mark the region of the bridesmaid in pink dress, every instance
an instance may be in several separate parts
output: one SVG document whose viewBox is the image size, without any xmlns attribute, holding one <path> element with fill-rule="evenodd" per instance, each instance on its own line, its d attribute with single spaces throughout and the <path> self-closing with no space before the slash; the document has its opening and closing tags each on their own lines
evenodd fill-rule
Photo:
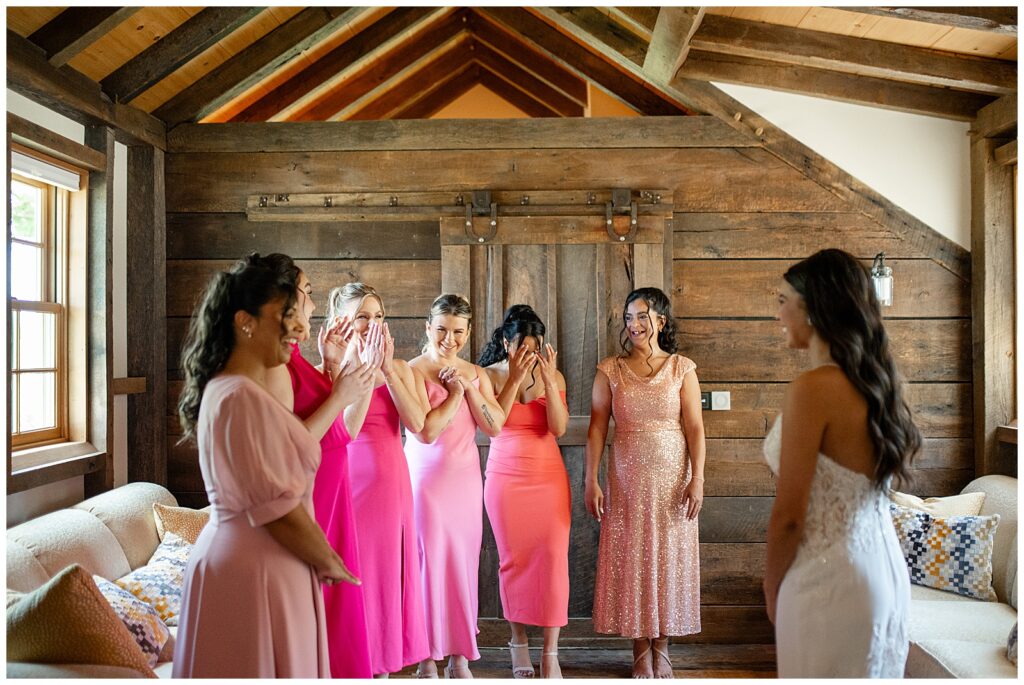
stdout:
<svg viewBox="0 0 1024 685">
<path fill-rule="evenodd" d="M 373 288 L 361 283 L 351 283 L 330 292 L 327 319 L 344 316 L 349 318 L 357 335 L 366 336 L 373 325 L 383 326 L 386 346 L 382 368 L 374 374 L 374 388 L 367 415 L 359 434 L 348 446 L 348 466 L 358 538 L 361 577 L 366 611 L 371 669 L 374 675 L 387 675 L 426 658 L 429 654 L 420 580 L 411 482 L 400 433 L 400 421 L 410 431 L 421 431 L 428 406 L 421 404 L 414 372 L 407 362 L 393 359 L 394 344 L 385 322 L 382 299 Z"/>
<path fill-rule="evenodd" d="M 313 503 L 316 520 L 324 531 L 329 542 L 355 576 L 360 575 L 357 533 L 349 483 L 347 446 L 359 431 L 367 411 L 373 374 L 382 357 L 382 338 L 379 329 L 366 345 L 353 337 L 348 321 L 340 321 L 321 329 L 318 342 L 324 362 L 321 368 L 315 367 L 303 358 L 297 344 L 293 345 L 283 383 L 279 373 L 275 378 L 275 394 L 301 418 L 312 435 L 320 440 L 322 457 L 313 488 Z M 335 678 L 371 678 L 368 634 L 362 586 L 323 587 L 331 675 Z M 305 273 L 299 272 L 297 280 L 298 306 L 304 325 L 299 341 L 309 338 L 309 319 L 315 307 L 312 297 L 312 287 Z"/>
<path fill-rule="evenodd" d="M 557 646 L 560 627 L 568 623 L 569 579 L 568 554 L 571 513 L 571 494 L 568 477 L 556 439 L 565 432 L 568 422 L 564 377 L 556 370 L 556 354 L 550 344 L 541 355 L 545 326 L 529 305 L 514 305 L 507 310 L 502 324 L 494 332 L 479 360 L 498 392 L 498 401 L 508 417 L 500 434 L 492 439 L 487 461 L 484 501 L 498 547 L 500 592 L 504 616 L 510 622 L 513 677 L 532 678 L 534 671 L 529 654 L 526 625 L 543 626 L 544 642 L 541 663 L 541 677 L 561 678 Z"/>
<path fill-rule="evenodd" d="M 299 335 L 302 325 L 295 313 L 293 279 L 284 278 L 256 254 L 213 278 L 194 316 L 182 357 L 185 383 L 178 407 L 185 440 L 193 438 L 198 442 L 200 466 L 212 510 L 211 519 L 196 542 L 184 574 L 184 592 L 172 674 L 176 678 L 299 678 L 328 677 L 327 643 L 320 583 L 355 582 L 312 518 L 311 487 L 320 457 L 318 444 L 301 423 L 267 391 L 267 372 L 284 364 L 290 355 L 289 342 Z"/>
<path fill-rule="evenodd" d="M 432 409 L 426 414 L 423 430 L 409 435 L 404 446 L 411 474 L 430 656 L 419 664 L 418 677 L 437 677 L 435 660 L 450 656 L 445 677 L 472 678 L 467 661 L 480 658 L 476 643 L 478 600 L 478 572 L 482 533 L 482 488 L 479 453 L 474 440 L 477 427 L 490 436 L 498 435 L 505 417 L 494 397 L 491 383 L 481 368 L 456 356 L 469 339 L 472 311 L 468 302 L 459 295 L 443 294 L 434 301 L 426 325 L 427 343 L 422 354 L 410 362 L 422 380 L 417 390 Z"/>
<path fill-rule="evenodd" d="M 667 295 L 655 288 L 641 288 L 629 294 L 624 309 L 625 356 L 602 359 L 594 381 L 590 427 L 588 435 L 585 496 L 588 509 L 601 523 L 593 617 L 596 632 L 617 634 L 634 639 L 634 678 L 673 678 L 667 638 L 700 632 L 700 593 L 697 516 L 703 501 L 705 447 L 699 387 L 692 361 L 675 353 L 674 323 Z M 611 414 L 615 415 L 616 430 L 609 458 L 607 507 L 597 476 Z"/>
</svg>

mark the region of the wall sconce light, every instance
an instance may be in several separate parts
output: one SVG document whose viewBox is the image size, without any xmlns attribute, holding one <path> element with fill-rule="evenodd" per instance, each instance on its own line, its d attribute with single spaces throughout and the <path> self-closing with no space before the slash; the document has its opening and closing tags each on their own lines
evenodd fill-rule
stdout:
<svg viewBox="0 0 1024 685">
<path fill-rule="evenodd" d="M 887 307 L 892 305 L 893 295 L 893 284 L 892 269 L 884 264 L 885 257 L 884 252 L 880 252 L 875 256 L 871 271 L 871 276 L 876 295 L 880 304 Z"/>
</svg>

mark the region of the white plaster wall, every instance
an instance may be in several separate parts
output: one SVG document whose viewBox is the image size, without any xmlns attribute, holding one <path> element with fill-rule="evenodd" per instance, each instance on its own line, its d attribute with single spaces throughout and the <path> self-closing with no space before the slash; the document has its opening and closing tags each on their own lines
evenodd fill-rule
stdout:
<svg viewBox="0 0 1024 685">
<path fill-rule="evenodd" d="M 127 147 L 116 143 L 115 153 L 113 286 L 113 363 L 115 376 L 126 376 L 126 263 Z M 5 497 L 7 527 L 81 501 L 84 497 L 84 479 L 80 476 Z M 6 93 L 6 110 L 80 143 L 84 143 L 85 127 L 8 89 Z M 114 433 L 110 442 L 113 453 L 115 487 L 124 484 L 127 478 L 127 397 L 119 396 L 114 399 Z M 2 415 L 6 417 L 6 407 Z"/>
<path fill-rule="evenodd" d="M 889 199 L 948 238 L 970 250 L 970 173 L 968 123 L 904 113 L 806 96 L 738 85 L 715 83 L 721 89 Z"/>
</svg>

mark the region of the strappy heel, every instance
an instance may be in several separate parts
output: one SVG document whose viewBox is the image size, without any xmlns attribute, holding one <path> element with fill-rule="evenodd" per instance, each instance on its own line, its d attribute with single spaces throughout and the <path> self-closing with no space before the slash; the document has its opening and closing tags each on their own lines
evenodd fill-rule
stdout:
<svg viewBox="0 0 1024 685">
<path fill-rule="evenodd" d="M 444 667 L 445 679 L 473 679 L 473 675 L 469 668 L 468 664 L 463 667 L 454 667 L 450 663 Z"/>
<path fill-rule="evenodd" d="M 416 679 L 438 679 L 439 675 L 436 668 L 436 663 L 434 664 L 434 668 L 433 672 L 426 671 L 422 667 L 422 661 L 417 667 L 415 674 Z"/>
<path fill-rule="evenodd" d="M 656 656 L 655 659 L 659 658 L 663 658 L 669 667 L 669 675 L 660 676 L 656 675 L 653 677 L 663 679 L 670 679 L 674 678 L 674 672 L 671 660 L 668 651 L 668 641 L 666 637 L 664 644 L 664 652 L 657 645 L 657 641 L 653 640 L 651 642 L 651 648 Z"/>
<path fill-rule="evenodd" d="M 512 670 L 514 679 L 523 679 L 534 678 L 535 674 L 535 670 L 529 656 L 529 646 L 528 642 L 520 644 L 516 644 L 510 641 L 508 645 L 510 648 L 510 656 L 512 659 Z M 517 649 L 526 649 L 527 661 L 527 665 L 515 665 L 514 651 L 511 651 Z"/>
<path fill-rule="evenodd" d="M 651 651 L 651 643 L 649 642 L 647 647 L 634 659 L 633 666 L 633 673 L 632 677 L 635 679 L 648 679 L 650 676 L 642 675 L 638 675 L 636 672 L 636 667 L 639 662 Z"/>
<path fill-rule="evenodd" d="M 558 656 L 558 651 L 548 652 L 542 652 L 541 669 L 541 678 L 561 679 L 563 677 L 561 672 L 560 665 L 557 658 Z M 545 668 L 546 664 L 544 658 L 547 657 L 555 657 L 555 666 L 557 670 L 557 675 L 553 675 Z"/>
</svg>

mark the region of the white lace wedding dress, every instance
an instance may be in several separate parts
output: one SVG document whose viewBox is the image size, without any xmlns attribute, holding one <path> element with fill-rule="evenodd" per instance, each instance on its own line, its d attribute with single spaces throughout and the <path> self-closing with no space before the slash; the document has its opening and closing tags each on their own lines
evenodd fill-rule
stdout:
<svg viewBox="0 0 1024 685">
<path fill-rule="evenodd" d="M 910 596 L 909 575 L 889 513 L 888 498 L 866 476 L 848 469 L 819 453 L 809 498 L 803 535 L 798 552 L 781 585 L 778 597 L 775 625 L 778 677 L 902 678 L 909 645 L 907 631 Z M 764 454 L 773 473 L 778 474 L 781 445 L 781 414 L 764 441 Z"/>
</svg>

